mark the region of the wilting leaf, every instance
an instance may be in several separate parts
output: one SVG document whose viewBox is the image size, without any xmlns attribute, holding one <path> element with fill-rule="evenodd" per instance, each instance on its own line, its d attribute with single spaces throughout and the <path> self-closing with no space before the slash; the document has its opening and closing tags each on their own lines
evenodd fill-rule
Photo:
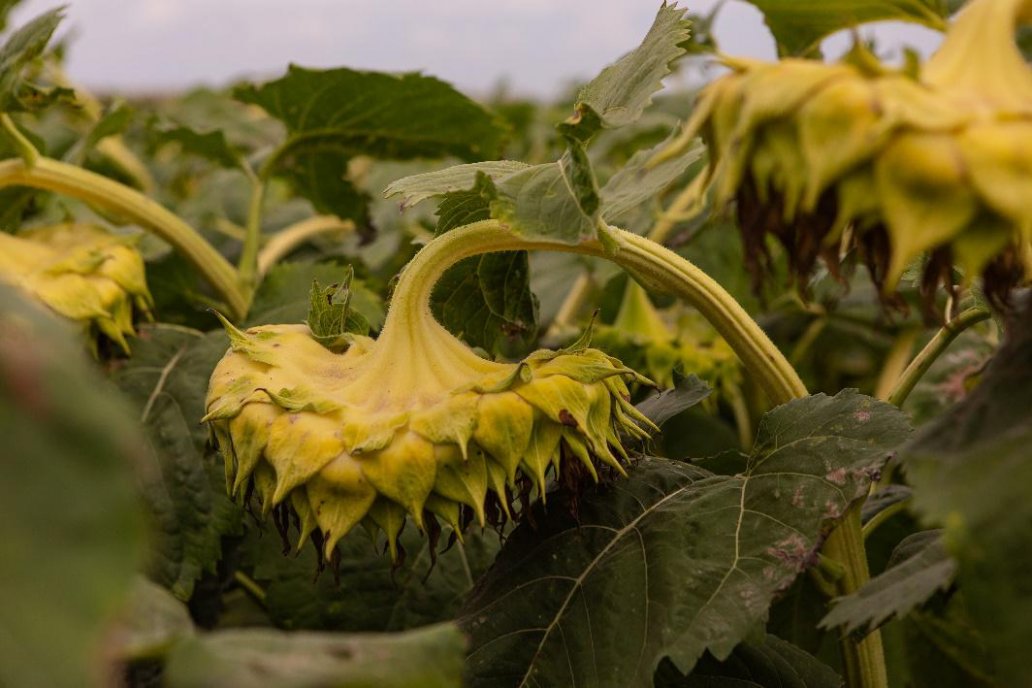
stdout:
<svg viewBox="0 0 1032 688">
<path fill-rule="evenodd" d="M 661 426 L 670 419 L 697 404 L 710 395 L 712 390 L 709 386 L 695 375 L 691 375 L 679 381 L 673 388 L 661 391 L 649 397 L 636 405 L 637 409 L 657 426 Z"/>
</svg>

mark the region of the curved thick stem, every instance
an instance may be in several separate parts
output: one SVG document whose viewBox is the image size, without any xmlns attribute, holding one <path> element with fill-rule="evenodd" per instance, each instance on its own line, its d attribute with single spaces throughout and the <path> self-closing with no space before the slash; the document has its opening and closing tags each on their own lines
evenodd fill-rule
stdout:
<svg viewBox="0 0 1032 688">
<path fill-rule="evenodd" d="M 240 283 L 237 270 L 198 233 L 176 215 L 159 204 L 136 191 L 105 177 L 71 165 L 41 157 L 30 168 L 20 159 L 0 160 L 0 188 L 11 186 L 25 186 L 60 193 L 126 217 L 164 239 L 192 263 L 210 283 L 228 307 L 234 319 L 242 318 L 247 312 L 251 295 Z"/>
<path fill-rule="evenodd" d="M 756 323 L 718 283 L 682 257 L 643 237 L 615 228 L 609 228 L 618 248 L 610 255 L 597 240 L 568 244 L 521 237 L 509 231 L 507 225 L 495 220 L 487 220 L 453 230 L 437 238 L 421 250 L 401 274 L 380 339 L 383 344 L 395 337 L 408 338 L 413 331 L 435 330 L 441 327 L 430 313 L 429 300 L 433 286 L 448 268 L 464 258 L 485 253 L 509 250 L 548 250 L 570 252 L 606 258 L 629 270 L 644 286 L 677 296 L 690 303 L 708 319 L 741 359 L 746 369 L 774 404 L 781 404 L 808 393 L 793 368 Z"/>
</svg>

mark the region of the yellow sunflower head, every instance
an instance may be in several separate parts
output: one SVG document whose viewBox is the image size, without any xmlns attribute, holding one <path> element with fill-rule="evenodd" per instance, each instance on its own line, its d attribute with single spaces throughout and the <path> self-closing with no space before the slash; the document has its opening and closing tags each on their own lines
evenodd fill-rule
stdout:
<svg viewBox="0 0 1032 688">
<path fill-rule="evenodd" d="M 482 359 L 428 316 L 418 323 L 388 321 L 379 340 L 350 334 L 347 349 L 340 354 L 321 345 L 305 325 L 268 325 L 241 331 L 226 323 L 232 345 L 211 376 L 206 417 L 224 457 L 229 491 L 238 495 L 253 489 L 266 512 L 280 506 L 294 510 L 300 525 L 300 544 L 313 534 L 328 559 L 340 539 L 359 524 L 385 532 L 393 558 L 397 556 L 397 536 L 409 517 L 419 529 L 436 529 L 442 520 L 459 534 L 468 522 L 497 523 L 512 515 L 514 497 L 527 499 L 532 491 L 544 499 L 548 472 L 565 482 L 588 476 L 596 480 L 601 466 L 623 473 L 620 434 L 643 437 L 650 424 L 629 402 L 627 383 L 641 377 L 601 351 L 581 346 L 557 352 L 541 350 L 516 363 L 498 363 Z"/>
<path fill-rule="evenodd" d="M 735 202 L 751 270 L 758 279 L 770 269 L 765 237 L 771 234 L 786 246 L 793 272 L 802 283 L 809 277 L 819 256 L 835 270 L 846 250 L 856 249 L 885 295 L 891 297 L 906 266 L 925 254 L 923 290 L 930 299 L 940 282 L 952 287 L 954 266 L 969 280 L 981 273 L 988 296 L 1002 304 L 1008 291 L 1032 277 L 1032 127 L 1032 71 L 1015 44 L 1015 29 L 1032 15 L 1030 0 L 973 0 L 952 25 L 940 50 L 913 74 L 887 68 L 859 49 L 838 65 L 803 59 L 786 59 L 773 63 L 726 58 L 732 73 L 713 82 L 703 91 L 687 132 L 702 134 L 712 153 L 704 181 L 719 206 Z"/>
<path fill-rule="evenodd" d="M 32 229 L 13 235 L 0 232 L 0 281 L 11 284 L 41 301 L 59 314 L 80 324 L 95 348 L 97 333 L 103 334 L 128 353 L 129 349 L 126 337 L 134 334 L 134 314 L 149 318 L 153 303 L 146 284 L 143 258 L 133 245 L 134 239 L 117 236 L 98 226 L 79 223 L 66 223 Z"/>
</svg>

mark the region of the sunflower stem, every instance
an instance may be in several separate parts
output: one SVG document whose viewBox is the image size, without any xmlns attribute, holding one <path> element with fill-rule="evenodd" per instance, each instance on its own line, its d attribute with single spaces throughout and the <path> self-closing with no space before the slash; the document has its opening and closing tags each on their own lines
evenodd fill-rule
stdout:
<svg viewBox="0 0 1032 688">
<path fill-rule="evenodd" d="M 188 260 L 209 282 L 226 305 L 234 319 L 240 319 L 247 313 L 252 291 L 241 284 L 236 270 L 195 230 L 173 213 L 155 201 L 120 183 L 78 167 L 42 156 L 30 167 L 21 159 L 0 160 L 0 187 L 25 186 L 59 193 L 76 198 L 96 207 L 124 216 L 168 242 Z"/>
<path fill-rule="evenodd" d="M 355 230 L 355 224 L 350 220 L 344 220 L 332 215 L 319 215 L 298 222 L 287 227 L 271 236 L 259 252 L 257 258 L 257 272 L 259 279 L 273 266 L 299 246 L 309 240 L 320 235 L 334 233 L 349 233 Z"/>
<path fill-rule="evenodd" d="M 991 313 L 986 309 L 979 307 L 973 307 L 965 310 L 944 325 L 911 362 L 901 375 L 887 401 L 900 408 L 916 385 L 939 357 L 962 332 L 970 327 L 991 317 Z"/>
</svg>

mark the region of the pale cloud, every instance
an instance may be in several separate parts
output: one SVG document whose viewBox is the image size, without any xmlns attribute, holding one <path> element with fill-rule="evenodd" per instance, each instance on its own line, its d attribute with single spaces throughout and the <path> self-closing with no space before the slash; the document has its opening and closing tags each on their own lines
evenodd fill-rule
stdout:
<svg viewBox="0 0 1032 688">
<path fill-rule="evenodd" d="M 389 71 L 421 70 L 449 81 L 472 94 L 486 93 L 504 77 L 516 93 L 550 98 L 572 80 L 585 79 L 640 42 L 661 3 L 632 0 L 368 0 L 71 0 L 66 28 L 75 29 L 75 40 L 68 56 L 71 77 L 90 87 L 118 90 L 169 90 L 197 84 L 222 85 L 242 75 L 275 76 L 292 62 L 314 67 L 348 66 Z M 774 44 L 757 9 L 739 0 L 730 0 L 722 11 L 715 30 L 725 52 L 755 57 L 774 57 Z M 54 5 L 56 0 L 27 0 L 15 13 L 16 24 Z M 692 0 L 690 8 L 707 12 L 717 0 Z M 892 40 L 905 40 L 912 34 L 893 32 Z"/>
</svg>

